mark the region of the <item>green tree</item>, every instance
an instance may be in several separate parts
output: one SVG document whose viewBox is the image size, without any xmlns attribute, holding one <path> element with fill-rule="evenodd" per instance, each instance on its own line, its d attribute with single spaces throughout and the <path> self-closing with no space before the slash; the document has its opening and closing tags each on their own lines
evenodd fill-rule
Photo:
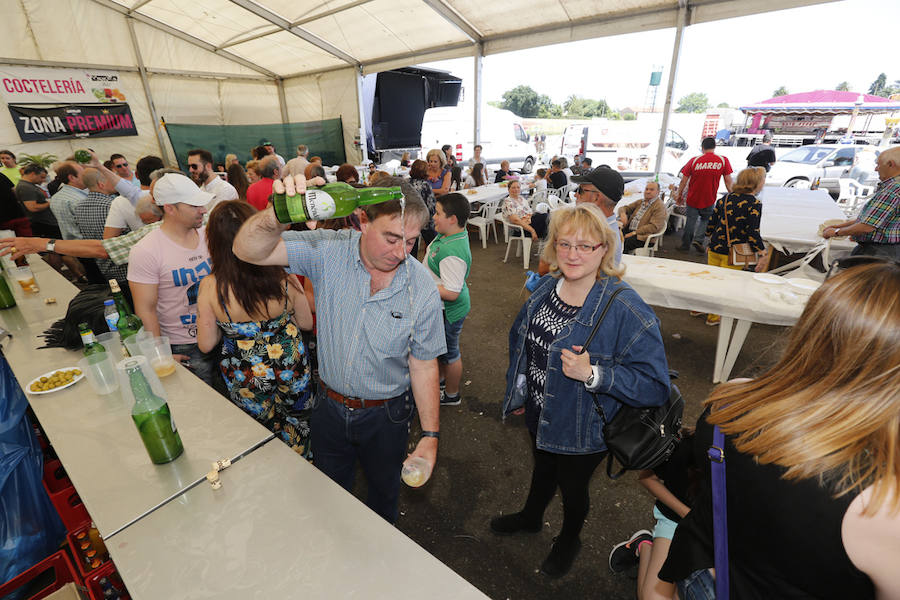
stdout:
<svg viewBox="0 0 900 600">
<path fill-rule="evenodd" d="M 876 79 L 870 86 L 869 90 L 869 94 L 883 96 L 886 85 L 887 78 L 885 73 L 880 73 Z"/>
<path fill-rule="evenodd" d="M 503 102 L 501 101 L 489 101 L 486 103 L 490 106 L 503 109 Z"/>
<path fill-rule="evenodd" d="M 541 118 L 563 118 L 563 108 L 559 105 L 551 102 L 541 106 L 539 112 L 538 116 Z"/>
<path fill-rule="evenodd" d="M 623 120 L 630 121 L 636 120 L 637 118 L 636 114 L 632 113 L 626 113 L 623 118 Z"/>
<path fill-rule="evenodd" d="M 782 85 L 773 92 L 772 97 L 776 97 L 788 95 L 789 93 L 788 89 L 784 86 Z"/>
<path fill-rule="evenodd" d="M 730 108 L 730 105 L 726 102 L 721 102 L 715 107 L 718 108 Z"/>
<path fill-rule="evenodd" d="M 547 112 L 552 110 L 552 101 L 545 95 L 540 95 L 528 85 L 520 85 L 504 93 L 501 107 L 511 111 L 521 117 L 536 117 L 540 116 L 542 108 Z"/>
<path fill-rule="evenodd" d="M 569 117 L 579 117 L 583 118 L 600 117 L 606 116 L 610 109 L 605 99 L 596 100 L 583 98 L 572 94 L 564 103 L 562 107 L 563 113 Z"/>
<path fill-rule="evenodd" d="M 704 93 L 697 93 L 695 92 L 682 97 L 679 101 L 675 112 L 686 113 L 697 113 L 704 112 L 710 105 L 707 95 Z"/>
<path fill-rule="evenodd" d="M 842 81 L 842 82 L 838 84 L 835 88 L 836 91 L 850 91 L 849 84 L 847 81 Z"/>
</svg>

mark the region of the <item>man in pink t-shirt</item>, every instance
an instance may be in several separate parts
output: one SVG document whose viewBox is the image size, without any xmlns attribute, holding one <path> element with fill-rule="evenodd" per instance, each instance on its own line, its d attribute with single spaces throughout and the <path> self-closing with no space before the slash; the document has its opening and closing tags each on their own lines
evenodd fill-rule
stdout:
<svg viewBox="0 0 900 600">
<path fill-rule="evenodd" d="M 145 329 L 155 336 L 168 336 L 174 357 L 212 386 L 215 375 L 215 355 L 202 353 L 197 346 L 196 303 L 200 279 L 211 273 L 211 264 L 202 225 L 203 216 L 213 194 L 201 190 L 187 177 L 181 174 L 168 173 L 151 183 L 150 194 L 164 212 L 161 226 L 147 235 L 131 249 L 127 276 L 132 293 L 136 314 L 142 319 Z"/>
<path fill-rule="evenodd" d="M 690 160 L 681 170 L 682 179 L 677 192 L 678 205 L 687 205 L 685 222 L 680 250 L 687 252 L 692 244 L 700 252 L 704 251 L 703 242 L 709 218 L 713 213 L 719 186 L 719 178 L 723 178 L 726 189 L 730 192 L 732 185 L 732 168 L 727 158 L 715 154 L 716 141 L 712 136 L 703 139 L 701 146 L 703 154 Z M 685 187 L 687 192 L 685 197 Z"/>
</svg>

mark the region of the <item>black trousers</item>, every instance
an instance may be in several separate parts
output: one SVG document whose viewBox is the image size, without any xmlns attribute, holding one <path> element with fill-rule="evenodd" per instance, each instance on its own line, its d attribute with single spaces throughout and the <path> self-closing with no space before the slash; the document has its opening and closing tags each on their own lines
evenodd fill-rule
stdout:
<svg viewBox="0 0 900 600">
<path fill-rule="evenodd" d="M 529 494 L 522 512 L 523 517 L 534 523 L 542 522 L 545 509 L 559 488 L 562 494 L 563 508 L 563 524 L 558 538 L 565 542 L 578 538 L 590 508 L 589 485 L 593 472 L 605 457 L 606 452 L 576 455 L 557 454 L 538 449 L 532 434 L 533 446 L 534 466 Z"/>
</svg>

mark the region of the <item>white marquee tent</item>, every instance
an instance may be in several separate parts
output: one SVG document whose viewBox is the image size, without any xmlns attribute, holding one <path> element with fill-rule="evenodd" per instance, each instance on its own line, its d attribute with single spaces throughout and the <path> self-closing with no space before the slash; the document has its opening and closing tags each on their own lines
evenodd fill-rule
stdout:
<svg viewBox="0 0 900 600">
<path fill-rule="evenodd" d="M 827 0 L 582 0 L 501 0 L 488 4 L 474 0 L 327 0 L 319 2 L 279 0 L 2 0 L 0 31 L 0 65 L 114 70 L 120 72 L 119 87 L 128 91 L 128 101 L 140 135 L 90 140 L 100 156 L 119 150 L 133 159 L 148 153 L 170 158 L 174 155 L 159 122 L 219 125 L 244 125 L 315 121 L 339 117 L 343 119 L 344 145 L 349 161 L 361 158 L 354 141 L 360 126 L 360 75 L 423 62 L 468 56 L 474 57 L 476 106 L 480 105 L 481 56 L 609 35 L 673 27 L 678 28 L 671 72 L 675 72 L 684 25 L 820 3 Z M 60 155 L 85 144 L 79 140 L 21 143 L 9 113 L 0 114 L 0 145 L 16 152 L 51 152 Z M 280 148 L 282 155 L 293 156 L 292 149 Z"/>
</svg>

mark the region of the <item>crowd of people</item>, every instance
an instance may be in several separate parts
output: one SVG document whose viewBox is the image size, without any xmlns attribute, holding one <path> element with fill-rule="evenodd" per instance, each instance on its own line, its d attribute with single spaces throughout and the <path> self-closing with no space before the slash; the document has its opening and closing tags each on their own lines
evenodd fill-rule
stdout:
<svg viewBox="0 0 900 600">
<path fill-rule="evenodd" d="M 467 281 L 473 264 L 468 235 L 469 200 L 457 190 L 491 181 L 479 146 L 464 178 L 449 145 L 409 163 L 408 179 L 372 169 L 365 184 L 352 164 L 337 168 L 336 179 L 352 185 L 400 186 L 404 198 L 363 207 L 347 218 L 289 226 L 279 223 L 271 207 L 272 196 L 294 195 L 325 182 L 325 169 L 302 145 L 288 162 L 263 143 L 244 167 L 230 154 L 219 169 L 208 150 L 187 152 L 188 176 L 151 155 L 138 160 L 133 173 L 125 156 L 114 154 L 106 166 L 94 153 L 86 166 L 69 159 L 55 165 L 55 193 L 45 190 L 46 168 L 8 166 L 12 153 L 0 150 L 3 222 L 17 237 L 0 240 L 0 251 L 71 260 L 66 269 L 89 281 L 120 280 L 149 334 L 168 336 L 177 359 L 345 489 L 352 491 L 358 465 L 367 479 L 367 506 L 391 523 L 397 521 L 400 478 L 413 418 L 417 413 L 422 433 L 411 454 L 435 465 L 440 441 L 440 406 L 460 404 L 461 332 L 472 307 Z M 654 530 L 641 530 L 611 550 L 610 566 L 616 573 L 637 566 L 638 598 L 705 598 L 714 587 L 712 492 L 707 455 L 716 425 L 725 435 L 731 585 L 734 597 L 894 597 L 900 593 L 894 570 L 900 526 L 900 406 L 900 264 L 875 258 L 833 276 L 811 297 L 779 362 L 754 380 L 736 380 L 715 388 L 695 429 L 686 427 L 677 450 L 664 465 L 640 473 L 640 483 L 656 497 Z M 667 215 L 656 180 L 647 182 L 641 199 L 615 210 L 624 193 L 624 178 L 610 167 L 555 158 L 529 189 L 576 187 L 575 202 L 537 213 L 505 160 L 493 180 L 509 182 L 502 215 L 528 235 L 543 239 L 541 277 L 510 327 L 503 416 L 522 415 L 531 438 L 532 475 L 520 509 L 496 515 L 486 526 L 497 536 L 541 532 L 544 512 L 559 489 L 564 521 L 539 570 L 553 579 L 568 574 L 582 547 L 581 532 L 590 507 L 589 482 L 607 452 L 600 412 L 611 421 L 622 407 L 660 407 L 669 396 L 670 379 L 659 319 L 623 278 L 621 256 L 664 228 Z M 688 206 L 682 248 L 705 251 L 710 264 L 727 267 L 732 244 L 748 244 L 761 271 L 769 257 L 758 231 L 765 167 L 748 167 L 731 180 L 731 166 L 704 142 L 704 154 L 686 163 L 674 200 Z M 878 155 L 879 187 L 855 220 L 825 230 L 825 237 L 850 234 L 859 242 L 857 254 L 897 258 L 900 149 Z M 416 246 L 420 235 L 427 245 L 420 263 Z M 721 177 L 729 193 L 715 198 Z M 810 540 L 815 552 L 796 546 Z"/>
</svg>

